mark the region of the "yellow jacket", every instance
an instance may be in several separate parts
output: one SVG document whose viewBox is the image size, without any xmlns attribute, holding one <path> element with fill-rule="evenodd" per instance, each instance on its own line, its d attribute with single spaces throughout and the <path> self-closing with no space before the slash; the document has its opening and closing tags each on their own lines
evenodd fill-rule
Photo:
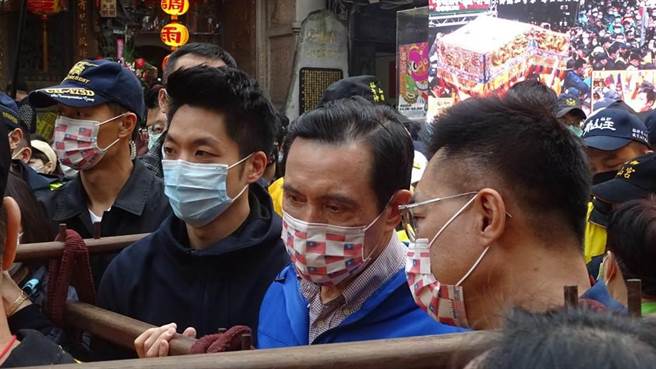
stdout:
<svg viewBox="0 0 656 369">
<path fill-rule="evenodd" d="M 272 200 L 274 210 L 278 215 L 282 217 L 283 188 L 284 179 L 285 178 L 281 177 L 269 185 L 268 191 Z"/>
<path fill-rule="evenodd" d="M 584 255 L 586 264 L 590 262 L 593 257 L 603 255 L 606 251 L 607 233 L 605 228 L 597 224 L 591 222 L 590 218 L 593 207 L 592 202 L 588 202 L 588 209 L 586 219 L 586 223 L 584 243 Z"/>
</svg>

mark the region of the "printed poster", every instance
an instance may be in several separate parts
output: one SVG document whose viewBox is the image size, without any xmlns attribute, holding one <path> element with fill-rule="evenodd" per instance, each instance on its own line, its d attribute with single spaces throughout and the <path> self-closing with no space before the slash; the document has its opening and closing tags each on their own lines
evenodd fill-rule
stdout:
<svg viewBox="0 0 656 369">
<path fill-rule="evenodd" d="M 426 113 L 426 108 L 428 101 L 428 71 L 429 67 L 427 42 L 399 45 L 399 87 L 398 110 L 407 117 L 411 119 L 423 119 Z"/>
</svg>

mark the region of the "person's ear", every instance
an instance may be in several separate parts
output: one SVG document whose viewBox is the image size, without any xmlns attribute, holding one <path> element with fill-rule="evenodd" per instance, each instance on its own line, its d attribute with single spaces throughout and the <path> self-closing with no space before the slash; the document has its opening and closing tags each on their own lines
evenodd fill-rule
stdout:
<svg viewBox="0 0 656 369">
<path fill-rule="evenodd" d="M 168 94 L 165 88 L 163 88 L 159 90 L 158 97 L 158 102 L 160 110 L 166 115 L 168 111 Z"/>
<path fill-rule="evenodd" d="M 401 219 L 401 213 L 399 209 L 399 205 L 404 205 L 409 203 L 412 197 L 411 191 L 407 190 L 399 190 L 392 196 L 387 207 L 385 216 L 383 214 L 385 224 L 390 228 L 394 228 L 400 223 Z"/>
<path fill-rule="evenodd" d="M 603 280 L 607 286 L 612 282 L 617 275 L 619 270 L 616 259 L 614 255 L 611 251 L 607 251 L 607 253 L 603 261 L 603 275 L 601 276 Z"/>
<path fill-rule="evenodd" d="M 19 145 L 23 138 L 23 133 L 21 129 L 19 128 L 15 128 L 8 134 L 10 149 L 12 151 L 16 149 Z"/>
<path fill-rule="evenodd" d="M 56 164 L 52 162 L 48 162 L 48 163 L 43 166 L 43 167 L 46 172 L 46 174 L 51 174 L 54 172 L 56 168 Z"/>
<path fill-rule="evenodd" d="M 245 161 L 244 165 L 246 166 L 245 173 L 246 177 L 246 181 L 250 184 L 255 182 L 261 178 L 263 174 L 266 169 L 268 161 L 267 156 L 263 151 L 258 151 L 253 153 L 249 159 Z"/>
<path fill-rule="evenodd" d="M 484 188 L 477 194 L 473 204 L 473 207 L 477 214 L 476 232 L 477 236 L 480 240 L 482 245 L 490 245 L 500 238 L 503 234 L 506 228 L 507 214 L 506 205 L 501 195 L 496 190 L 488 188 Z"/>
<path fill-rule="evenodd" d="M 3 208 L 6 213 L 6 236 L 2 264 L 2 270 L 8 270 L 11 266 L 15 258 L 16 251 L 21 224 L 21 214 L 19 206 L 13 198 L 9 197 L 3 197 Z"/>
<path fill-rule="evenodd" d="M 124 138 L 126 137 L 131 138 L 134 130 L 136 126 L 138 118 L 135 113 L 129 112 L 120 118 L 121 120 L 118 137 L 120 138 Z"/>
<path fill-rule="evenodd" d="M 28 164 L 31 158 L 32 154 L 32 149 L 29 147 L 24 147 L 19 154 L 17 158 L 17 159 L 26 164 Z"/>
</svg>

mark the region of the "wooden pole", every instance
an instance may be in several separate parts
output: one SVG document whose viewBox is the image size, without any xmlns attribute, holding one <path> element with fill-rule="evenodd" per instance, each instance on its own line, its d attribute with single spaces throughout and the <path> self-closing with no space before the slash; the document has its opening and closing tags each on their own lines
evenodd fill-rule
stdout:
<svg viewBox="0 0 656 369">
<path fill-rule="evenodd" d="M 642 302 L 641 287 L 641 279 L 629 279 L 626 281 L 627 289 L 627 301 L 628 309 L 630 316 L 635 317 L 641 317 L 641 306 Z"/>
<path fill-rule="evenodd" d="M 565 286 L 564 289 L 564 296 L 565 304 L 564 304 L 566 309 L 576 309 L 578 306 L 578 287 L 575 285 L 571 286 Z"/>
<path fill-rule="evenodd" d="M 47 25 L 47 21 L 48 19 L 46 15 L 42 15 L 41 17 L 42 25 L 42 42 L 43 44 L 42 49 L 42 53 L 43 71 L 47 73 L 49 68 L 48 67 L 48 46 Z"/>
<path fill-rule="evenodd" d="M 245 333 L 240 336 L 241 345 L 241 349 L 244 350 L 251 350 L 252 346 L 252 339 L 251 334 L 249 334 Z"/>
<path fill-rule="evenodd" d="M 472 358 L 491 348 L 498 337 L 498 333 L 493 331 L 480 331 L 466 333 L 359 342 L 317 345 L 281 349 L 255 350 L 159 358 L 100 362 L 57 366 L 62 369 L 119 368 L 134 369 L 264 369 L 381 369 L 440 369 L 463 368 Z"/>
<path fill-rule="evenodd" d="M 20 0 L 16 38 L 15 54 L 13 55 L 12 62 L 12 73 L 11 77 L 12 85 L 12 90 L 10 91 L 10 95 L 14 100 L 16 97 L 16 91 L 17 87 L 20 64 L 21 52 L 23 42 L 22 41 L 23 33 L 25 26 L 27 7 L 26 0 Z"/>
<path fill-rule="evenodd" d="M 87 331 L 100 338 L 130 350 L 134 350 L 134 340 L 142 333 L 146 330 L 156 326 L 100 308 L 89 304 L 77 302 L 70 302 L 66 304 L 65 321 L 67 325 Z M 170 355 L 185 355 L 190 353 L 191 347 L 197 340 L 177 334 L 175 338 L 170 341 Z"/>
<path fill-rule="evenodd" d="M 64 242 L 55 241 L 53 242 L 23 244 L 18 246 L 16 254 L 16 262 L 20 262 L 38 260 L 46 260 L 60 257 L 64 248 Z M 116 251 L 126 247 L 143 238 L 149 234 L 145 233 L 143 234 L 128 235 L 120 236 L 108 237 L 97 239 L 84 239 L 90 253 L 106 253 Z"/>
</svg>

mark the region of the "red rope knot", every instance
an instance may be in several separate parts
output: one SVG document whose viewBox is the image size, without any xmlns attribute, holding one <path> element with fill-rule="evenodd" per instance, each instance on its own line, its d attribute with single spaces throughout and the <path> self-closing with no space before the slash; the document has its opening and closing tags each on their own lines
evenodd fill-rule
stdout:
<svg viewBox="0 0 656 369">
<path fill-rule="evenodd" d="M 65 239 L 61 240 L 61 235 L 56 238 L 56 241 L 64 241 L 64 250 L 60 259 L 54 259 L 50 261 L 48 273 L 47 310 L 52 321 L 59 326 L 63 326 L 65 304 L 67 299 L 69 286 L 74 286 L 81 301 L 91 304 L 95 304 L 95 287 L 92 275 L 88 249 L 81 236 L 73 230 L 67 228 Z"/>
<path fill-rule="evenodd" d="M 246 334 L 251 335 L 251 330 L 248 326 L 238 325 L 232 327 L 224 333 L 213 334 L 204 336 L 196 341 L 191 348 L 191 354 L 227 352 L 228 351 L 239 351 L 243 349 L 249 349 L 252 347 L 242 348 L 242 335 Z"/>
</svg>

